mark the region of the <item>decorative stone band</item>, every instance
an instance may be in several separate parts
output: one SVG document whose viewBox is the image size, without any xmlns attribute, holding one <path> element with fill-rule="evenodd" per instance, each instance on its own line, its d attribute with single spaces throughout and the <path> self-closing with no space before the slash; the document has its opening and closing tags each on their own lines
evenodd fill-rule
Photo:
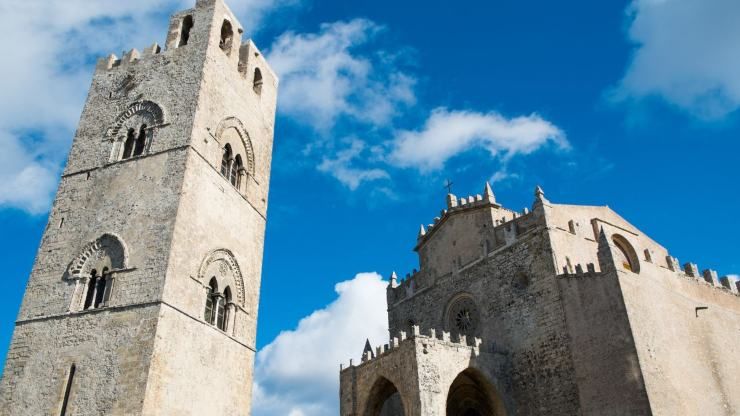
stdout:
<svg viewBox="0 0 740 416">
<path fill-rule="evenodd" d="M 366 348 L 361 358 L 361 364 L 355 366 L 351 358 L 348 367 L 341 366 L 340 370 L 361 366 L 374 360 L 383 358 L 404 345 L 415 342 L 417 340 L 422 340 L 427 343 L 433 343 L 455 348 L 466 348 L 471 350 L 474 356 L 480 355 L 480 348 L 482 344 L 482 339 L 475 337 L 469 337 L 465 335 L 456 335 L 452 338 L 450 332 L 444 331 L 437 333 L 436 329 L 431 329 L 425 334 L 421 334 L 420 326 L 413 325 L 411 334 L 408 334 L 404 331 L 400 331 L 397 336 L 390 339 L 388 344 L 381 346 L 377 346 L 374 351 L 370 348 Z"/>
</svg>

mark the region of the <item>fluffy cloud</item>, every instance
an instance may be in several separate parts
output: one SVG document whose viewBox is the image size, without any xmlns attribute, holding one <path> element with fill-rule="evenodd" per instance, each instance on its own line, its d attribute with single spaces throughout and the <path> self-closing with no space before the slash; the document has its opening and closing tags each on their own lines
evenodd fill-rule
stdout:
<svg viewBox="0 0 740 416">
<path fill-rule="evenodd" d="M 481 148 L 494 157 L 499 157 L 505 160 L 516 155 L 531 153 L 551 142 L 560 147 L 567 147 L 568 143 L 563 132 L 555 125 L 537 115 L 523 116 L 507 118 L 495 112 L 483 113 L 468 111 L 456 111 L 439 108 L 432 112 L 421 130 L 407 130 L 398 132 L 393 142 L 389 159 L 393 164 L 404 167 L 415 167 L 423 171 L 435 170 L 443 167 L 446 161 L 455 156 L 474 148 Z"/>
<path fill-rule="evenodd" d="M 324 157 L 323 161 L 318 165 L 318 170 L 330 174 L 351 190 L 357 189 L 360 184 L 367 181 L 372 181 L 389 178 L 389 174 L 385 170 L 377 168 L 361 168 L 353 166 L 360 157 L 367 146 L 363 141 L 356 139 L 351 139 L 349 146 L 337 152 L 335 158 Z"/>
<path fill-rule="evenodd" d="M 42 213 L 48 208 L 64 157 L 70 144 L 89 85 L 94 57 L 134 47 L 143 48 L 158 40 L 162 43 L 167 30 L 167 19 L 171 11 L 192 7 L 195 0 L 131 0 L 115 2 L 103 0 L 25 0 L 0 2 L 0 26 L 4 29 L 0 44 L 4 59 L 0 69 L 0 90 L 3 98 L 0 102 L 0 147 L 4 149 L 0 156 L 0 208 L 11 206 L 33 213 Z M 275 8 L 297 4 L 300 0 L 229 0 L 237 14 L 245 17 L 251 33 L 261 18 Z"/>
<path fill-rule="evenodd" d="M 338 388 L 339 364 L 348 362 L 349 358 L 359 359 L 365 340 L 369 337 L 374 346 L 387 341 L 386 288 L 387 284 L 377 273 L 360 273 L 354 279 L 336 284 L 335 289 L 339 297 L 325 308 L 315 311 L 300 321 L 296 329 L 282 332 L 268 345 L 259 351 L 256 362 L 253 413 L 257 416 L 276 416 L 280 415 L 307 416 L 338 414 Z"/>
<path fill-rule="evenodd" d="M 708 0 L 696 1 L 674 0 L 634 0 L 628 11 L 631 21 L 628 38 L 636 45 L 632 61 L 616 92 L 617 99 L 640 99 L 653 96 L 659 97 L 680 108 L 702 118 L 719 118 L 740 107 L 740 56 L 737 52 L 737 46 L 740 42 L 740 2 L 733 0 Z"/>
<path fill-rule="evenodd" d="M 281 78 L 279 112 L 297 118 L 321 131 L 329 130 L 339 117 L 347 117 L 363 123 L 382 124 L 390 121 L 398 109 L 416 101 L 413 90 L 414 78 L 397 70 L 393 59 L 383 51 L 377 52 L 373 55 L 362 53 L 359 49 L 372 41 L 383 28 L 368 20 L 356 19 L 347 22 L 338 22 L 321 25 L 319 33 L 284 33 L 270 47 L 267 57 L 272 67 Z"/>
</svg>

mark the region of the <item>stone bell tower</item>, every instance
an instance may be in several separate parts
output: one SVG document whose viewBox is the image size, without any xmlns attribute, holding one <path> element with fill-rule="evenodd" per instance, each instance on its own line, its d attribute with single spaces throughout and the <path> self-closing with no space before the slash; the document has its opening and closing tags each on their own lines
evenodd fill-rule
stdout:
<svg viewBox="0 0 740 416">
<path fill-rule="evenodd" d="M 98 64 L 50 216 L 26 290 L 0 384 L 0 415 L 249 415 L 256 329 L 278 79 L 252 41 L 242 41 L 243 28 L 222 0 L 197 0 L 195 8 L 172 15 L 166 44 L 103 59 Z"/>
</svg>

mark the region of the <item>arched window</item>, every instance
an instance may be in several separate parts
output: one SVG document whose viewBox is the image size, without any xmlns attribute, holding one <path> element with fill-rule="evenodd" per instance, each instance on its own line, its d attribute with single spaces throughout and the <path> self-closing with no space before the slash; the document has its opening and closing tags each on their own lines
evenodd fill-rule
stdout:
<svg viewBox="0 0 740 416">
<path fill-rule="evenodd" d="M 112 287 L 112 280 L 108 267 L 102 269 L 102 274 L 99 276 L 97 270 L 93 269 L 87 287 L 87 292 L 83 309 L 94 309 L 106 306 L 106 305 L 109 300 Z"/>
<path fill-rule="evenodd" d="M 232 161 L 232 153 L 231 146 L 227 143 L 224 147 L 222 158 L 221 167 L 221 173 L 224 177 L 228 178 Z"/>
<path fill-rule="evenodd" d="M 124 149 L 122 159 L 127 159 L 131 157 L 135 143 L 135 133 L 133 128 L 130 128 L 127 133 L 127 136 L 124 145 Z"/>
<path fill-rule="evenodd" d="M 136 141 L 135 149 L 134 150 L 133 155 L 136 156 L 143 154 L 145 148 L 146 142 L 146 133 L 147 125 L 143 124 L 140 128 Z"/>
<path fill-rule="evenodd" d="M 236 155 L 234 162 L 232 165 L 229 179 L 232 185 L 236 187 L 236 188 L 240 188 L 241 173 L 243 169 L 243 163 L 240 155 Z"/>
<path fill-rule="evenodd" d="M 215 312 L 216 307 L 217 309 L 218 297 L 218 285 L 214 276 L 210 281 L 208 286 L 207 293 L 206 303 L 204 315 L 204 320 L 210 324 L 214 324 Z"/>
<path fill-rule="evenodd" d="M 225 332 L 227 328 L 230 316 L 229 315 L 229 305 L 232 299 L 231 291 L 228 286 L 224 291 L 223 299 L 221 300 L 220 305 L 217 316 L 217 327 Z"/>
<path fill-rule="evenodd" d="M 193 26 L 193 17 L 190 15 L 186 15 L 182 22 L 182 25 L 179 44 L 178 47 L 184 46 L 188 43 L 191 30 Z"/>
<path fill-rule="evenodd" d="M 615 261 L 617 265 L 621 265 L 624 269 L 637 274 L 640 270 L 639 260 L 631 244 L 621 235 L 616 234 L 611 238 L 617 249 L 615 252 Z"/>
<path fill-rule="evenodd" d="M 254 72 L 253 85 L 253 89 L 257 94 L 261 94 L 262 87 L 263 83 L 263 77 L 260 69 L 259 68 L 255 68 Z"/>
<path fill-rule="evenodd" d="M 97 270 L 93 269 L 88 283 L 87 292 L 83 309 L 87 310 L 93 305 L 95 290 L 97 286 L 98 277 L 97 274 Z"/>
<path fill-rule="evenodd" d="M 212 277 L 209 283 L 204 314 L 204 320 L 209 324 L 214 325 L 218 328 L 225 331 L 227 319 L 228 318 L 226 309 L 227 305 L 231 300 L 231 291 L 229 287 L 226 288 L 223 294 L 218 292 L 218 284 L 216 278 Z"/>
<path fill-rule="evenodd" d="M 228 20 L 224 20 L 221 30 L 221 36 L 219 46 L 226 54 L 230 56 L 232 47 L 233 39 L 233 29 L 231 24 Z"/>
</svg>

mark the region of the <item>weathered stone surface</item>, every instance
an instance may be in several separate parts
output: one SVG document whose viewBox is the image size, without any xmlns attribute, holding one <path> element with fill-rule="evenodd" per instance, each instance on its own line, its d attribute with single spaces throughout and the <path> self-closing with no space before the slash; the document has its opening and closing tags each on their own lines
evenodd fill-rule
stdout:
<svg viewBox="0 0 740 416">
<path fill-rule="evenodd" d="M 119 60 L 114 55 L 99 61 L 26 291 L 0 385 L 0 416 L 60 414 L 68 384 L 67 415 L 158 415 L 249 414 L 263 246 L 278 80 L 252 41 L 241 41 L 242 27 L 222 0 L 198 0 L 195 8 L 178 13 L 171 18 L 166 51 L 155 45 L 140 53 L 133 50 Z M 220 293 L 228 287 L 232 298 L 225 301 L 226 322 L 222 330 L 204 318 L 209 281 L 215 277 Z M 221 174 L 222 157 L 227 143 L 242 162 L 237 187 Z M 104 272 L 108 283 L 98 291 L 89 283 Z M 221 39 L 225 20 L 231 28 L 232 39 Z M 258 89 L 252 81 L 258 67 L 262 76 Z M 186 43 L 183 39 L 185 21 L 192 23 Z M 126 150 L 128 137 L 136 137 L 136 145 Z M 88 294 L 102 294 L 92 305 Z M 67 383 L 73 363 L 75 368 L 72 384 Z"/>
<path fill-rule="evenodd" d="M 390 335 L 419 325 L 437 347 L 462 338 L 456 334 L 465 332 L 469 348 L 421 348 L 425 336 L 418 336 L 379 356 L 341 371 L 341 415 L 360 415 L 389 399 L 387 409 L 402 404 L 404 415 L 461 415 L 470 409 L 485 415 L 571 415 L 740 414 L 740 396 L 734 392 L 740 380 L 740 362 L 731 358 L 737 355 L 740 342 L 740 299 L 736 293 L 715 283 L 716 273 L 708 271 L 702 280 L 694 264 L 684 273 L 667 251 L 608 208 L 552 204 L 538 186 L 532 211 L 521 214 L 503 208 L 491 198 L 480 200 L 447 196 L 448 212 L 416 238 L 421 268 L 402 281 L 393 279 L 387 290 Z M 483 194 L 493 194 L 486 185 Z"/>
</svg>

